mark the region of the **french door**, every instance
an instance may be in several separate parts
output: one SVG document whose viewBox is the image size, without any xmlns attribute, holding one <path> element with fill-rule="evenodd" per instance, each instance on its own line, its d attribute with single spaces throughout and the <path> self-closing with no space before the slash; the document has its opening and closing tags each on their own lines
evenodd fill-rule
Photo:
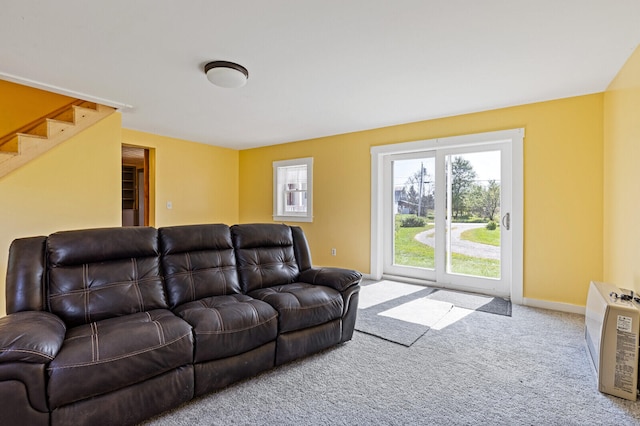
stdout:
<svg viewBox="0 0 640 426">
<path fill-rule="evenodd" d="M 380 199 L 382 232 L 382 275 L 429 281 L 437 286 L 507 297 L 512 296 L 513 274 L 513 157 L 511 141 L 494 141 L 482 140 L 477 143 L 428 144 L 422 149 L 413 149 L 408 152 L 390 152 L 380 156 L 382 190 Z M 421 148 L 411 143 L 412 148 Z"/>
</svg>

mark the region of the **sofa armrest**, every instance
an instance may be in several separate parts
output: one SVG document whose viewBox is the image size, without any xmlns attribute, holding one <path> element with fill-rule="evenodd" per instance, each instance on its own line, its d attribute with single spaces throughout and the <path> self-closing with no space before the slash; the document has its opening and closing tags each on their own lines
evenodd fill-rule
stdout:
<svg viewBox="0 0 640 426">
<path fill-rule="evenodd" d="M 43 311 L 21 311 L 0 318 L 0 362 L 21 362 L 45 364 L 54 359 L 61 347 L 66 333 L 66 328 L 62 320 L 53 314 Z"/>
<path fill-rule="evenodd" d="M 312 267 L 300 273 L 299 280 L 306 283 L 331 287 L 341 292 L 353 285 L 359 284 L 362 278 L 362 274 L 354 270 L 330 267 Z"/>
</svg>

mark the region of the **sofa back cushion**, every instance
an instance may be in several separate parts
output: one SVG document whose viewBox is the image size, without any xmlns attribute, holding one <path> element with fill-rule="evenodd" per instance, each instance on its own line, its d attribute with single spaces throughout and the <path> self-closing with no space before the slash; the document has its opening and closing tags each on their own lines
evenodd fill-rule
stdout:
<svg viewBox="0 0 640 426">
<path fill-rule="evenodd" d="M 236 261 L 229 226 L 221 224 L 207 224 L 159 228 L 160 247 L 162 255 L 162 264 L 170 307 L 173 308 L 181 304 L 212 296 L 241 293 L 236 267 Z"/>
<path fill-rule="evenodd" d="M 236 258 L 241 287 L 245 293 L 256 289 L 291 283 L 296 281 L 299 275 L 299 268 L 295 258 L 294 243 L 291 229 L 288 225 L 276 224 L 244 224 L 231 226 L 232 239 L 236 250 Z"/>
<path fill-rule="evenodd" d="M 161 277 L 157 233 L 157 229 L 146 227 L 109 228 L 59 232 L 51 235 L 47 238 L 48 279 L 48 298 L 50 311 L 63 319 L 69 327 L 118 316 L 160 308 L 168 308 Z"/>
</svg>

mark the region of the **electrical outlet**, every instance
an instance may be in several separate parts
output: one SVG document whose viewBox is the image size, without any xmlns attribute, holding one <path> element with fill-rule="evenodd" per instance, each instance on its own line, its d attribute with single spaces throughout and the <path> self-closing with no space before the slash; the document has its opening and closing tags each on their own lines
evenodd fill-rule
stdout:
<svg viewBox="0 0 640 426">
<path fill-rule="evenodd" d="M 331 250 L 331 254 L 332 256 L 336 256 L 337 254 L 336 248 L 332 248 Z"/>
</svg>

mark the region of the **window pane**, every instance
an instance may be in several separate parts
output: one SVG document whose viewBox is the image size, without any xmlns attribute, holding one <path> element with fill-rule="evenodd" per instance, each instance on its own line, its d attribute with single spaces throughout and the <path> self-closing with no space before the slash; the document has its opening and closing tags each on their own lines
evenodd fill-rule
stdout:
<svg viewBox="0 0 640 426">
<path fill-rule="evenodd" d="M 278 180 L 279 186 L 278 190 L 282 196 L 278 198 L 284 201 L 278 205 L 278 214 L 290 214 L 292 213 L 303 214 L 307 212 L 307 165 L 294 165 L 296 166 L 278 167 Z"/>
<path fill-rule="evenodd" d="M 307 202 L 306 191 L 285 191 L 285 212 L 290 213 L 306 213 L 307 209 Z"/>
<path fill-rule="evenodd" d="M 277 221 L 287 221 L 312 222 L 313 206 L 313 157 L 295 159 L 278 161 L 273 161 L 273 177 L 274 181 L 273 188 L 273 218 Z"/>
</svg>

